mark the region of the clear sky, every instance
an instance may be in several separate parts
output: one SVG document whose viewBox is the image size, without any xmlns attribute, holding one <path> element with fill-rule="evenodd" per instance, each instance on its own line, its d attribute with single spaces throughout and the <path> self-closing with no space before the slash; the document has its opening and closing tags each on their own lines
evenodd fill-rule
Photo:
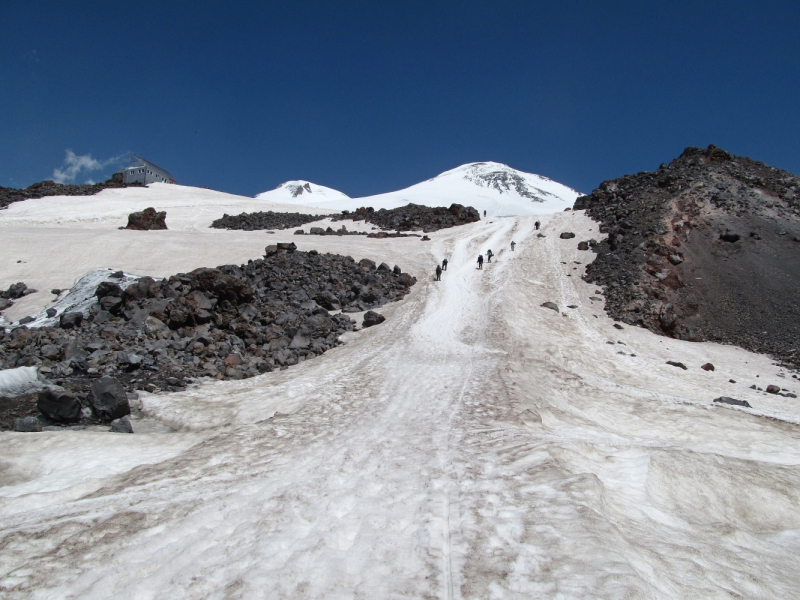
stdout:
<svg viewBox="0 0 800 600">
<path fill-rule="evenodd" d="M 679 155 L 685 146 L 711 144 L 800 174 L 800 2 L 531 1 L 269 2 L 147 1 L 3 1 L 0 10 L 0 186 L 19 187 L 54 177 L 71 182 L 106 179 L 119 165 L 115 158 L 133 151 L 170 171 L 178 182 L 251 196 L 291 179 L 305 179 L 358 197 L 403 188 L 467 162 L 492 160 L 549 177 L 586 193 L 613 176 L 653 169 Z"/>
</svg>

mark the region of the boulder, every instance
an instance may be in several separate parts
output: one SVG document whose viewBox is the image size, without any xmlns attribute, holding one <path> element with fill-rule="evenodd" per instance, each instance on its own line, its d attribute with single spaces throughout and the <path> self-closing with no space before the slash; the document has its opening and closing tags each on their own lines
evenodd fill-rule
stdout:
<svg viewBox="0 0 800 600">
<path fill-rule="evenodd" d="M 776 385 L 771 384 L 767 386 L 766 391 L 767 393 L 772 394 L 777 394 L 781 391 L 780 387 Z"/>
<path fill-rule="evenodd" d="M 101 418 L 110 420 L 117 419 L 126 415 L 130 414 L 130 407 L 125 390 L 121 383 L 115 378 L 111 377 L 102 377 L 91 386 L 90 403 L 96 414 Z"/>
<path fill-rule="evenodd" d="M 166 215 L 165 211 L 158 212 L 152 207 L 147 207 L 144 211 L 131 213 L 128 218 L 128 225 L 123 229 L 136 230 L 168 230 L 167 226 L 165 222 Z"/>
<path fill-rule="evenodd" d="M 13 430 L 17 432 L 42 432 L 42 423 L 38 418 L 31 416 L 27 417 L 19 418 L 14 419 L 14 425 Z"/>
<path fill-rule="evenodd" d="M 560 313 L 558 305 L 556 304 L 548 301 L 541 304 L 541 306 L 555 311 Z"/>
<path fill-rule="evenodd" d="M 589 242 L 587 241 L 580 241 L 577 248 L 580 251 L 588 251 L 589 249 Z"/>
<path fill-rule="evenodd" d="M 572 232 L 563 232 L 559 235 L 560 239 L 571 239 L 575 237 L 575 234 Z"/>
<path fill-rule="evenodd" d="M 742 407 L 752 408 L 750 404 L 746 401 L 739 400 L 729 397 L 722 396 L 717 398 L 712 401 L 718 403 L 723 403 L 731 405 L 744 406 Z"/>
<path fill-rule="evenodd" d="M 73 423 L 79 421 L 81 416 L 81 404 L 77 398 L 63 388 L 56 386 L 51 386 L 38 393 L 37 407 L 44 416 L 54 421 L 62 423 Z"/>
<path fill-rule="evenodd" d="M 101 299 L 107 296 L 112 296 L 121 297 L 123 292 L 120 286 L 116 282 L 102 281 L 97 287 L 95 292 L 95 296 L 100 299 Z"/>
<path fill-rule="evenodd" d="M 362 326 L 364 328 L 370 327 L 381 323 L 385 321 L 385 317 L 381 314 L 377 313 L 373 311 L 367 311 L 364 315 Z"/>
<path fill-rule="evenodd" d="M 714 365 L 710 363 L 707 363 L 703 365 L 700 368 L 706 371 L 715 371 L 715 369 Z"/>
<path fill-rule="evenodd" d="M 365 258 L 360 261 L 359 261 L 358 265 L 363 268 L 367 270 L 376 270 L 376 264 L 374 261 Z"/>
<path fill-rule="evenodd" d="M 298 248 L 294 242 L 287 243 L 276 243 L 278 253 L 279 252 L 292 253 Z"/>
<path fill-rule="evenodd" d="M 46 344 L 41 347 L 41 353 L 42 357 L 51 360 L 57 360 L 61 355 L 62 350 L 60 346 L 52 344 Z"/>
<path fill-rule="evenodd" d="M 687 366 L 681 362 L 673 361 L 666 361 L 666 364 L 683 369 L 684 370 L 688 370 Z"/>
<path fill-rule="evenodd" d="M 118 433 L 134 433 L 132 425 L 129 419 L 125 417 L 120 418 L 112 421 L 109 432 Z"/>
<path fill-rule="evenodd" d="M 61 315 L 59 322 L 60 327 L 64 329 L 70 329 L 74 328 L 79 327 L 83 320 L 83 314 L 79 312 L 68 312 Z"/>
<path fill-rule="evenodd" d="M 145 333 L 149 335 L 157 334 L 160 332 L 165 334 L 169 332 L 169 327 L 165 323 L 153 316 L 149 316 L 145 319 L 143 328 Z"/>
</svg>

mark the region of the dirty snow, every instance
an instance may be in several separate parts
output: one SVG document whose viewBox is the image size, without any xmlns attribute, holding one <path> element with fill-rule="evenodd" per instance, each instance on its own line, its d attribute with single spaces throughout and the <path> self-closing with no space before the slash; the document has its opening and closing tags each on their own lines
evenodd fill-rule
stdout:
<svg viewBox="0 0 800 600">
<path fill-rule="evenodd" d="M 118 232 L 112 219 L 53 222 L 29 206 L 24 220 L 12 208 L 0 215 L 7 253 L 27 260 L 3 264 L 3 280 L 37 281 L 37 288 L 62 287 L 92 269 L 106 267 L 155 276 L 257 257 L 267 242 L 294 241 L 300 246 L 398 264 L 420 280 L 404 301 L 384 307 L 385 324 L 347 335 L 347 344 L 290 369 L 247 380 L 209 383 L 175 394 L 141 396 L 144 413 L 178 431 L 128 435 L 94 432 L 0 433 L 0 589 L 7 598 L 794 598 L 800 586 L 797 552 L 800 547 L 800 408 L 797 400 L 759 393 L 748 386 L 776 383 L 797 393 L 797 381 L 766 358 L 733 347 L 664 339 L 637 328 L 615 329 L 580 273 L 593 254 L 576 250 L 577 241 L 599 236 L 596 224 L 577 211 L 542 216 L 544 239 L 533 232 L 533 217 L 496 218 L 431 234 L 431 243 L 412 238 L 384 240 L 209 230 L 210 207 L 197 219 L 173 197 L 173 212 L 185 215 L 167 232 Z M 749 401 L 752 410 L 712 403 L 721 394 Z M 450 264 L 440 283 L 432 281 L 433 266 L 446 256 Z M 476 255 L 491 248 L 497 257 L 478 272 Z M 687 372 L 665 364 L 668 359 L 685 362 Z M 558 239 L 563 230 L 575 231 L 576 240 Z M 547 300 L 557 303 L 560 313 L 539 306 Z M 717 367 L 712 373 L 698 368 L 708 361 Z"/>
</svg>

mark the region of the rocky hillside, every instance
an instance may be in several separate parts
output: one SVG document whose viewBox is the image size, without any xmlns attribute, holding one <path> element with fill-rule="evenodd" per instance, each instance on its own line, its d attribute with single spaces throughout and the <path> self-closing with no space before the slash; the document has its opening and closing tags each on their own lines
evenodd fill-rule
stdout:
<svg viewBox="0 0 800 600">
<path fill-rule="evenodd" d="M 0 209 L 6 208 L 14 202 L 51 196 L 85 196 L 94 195 L 105 189 L 110 188 L 133 187 L 143 185 L 138 183 L 125 184 L 113 178 L 101 183 L 80 185 L 56 183 L 50 180 L 40 182 L 33 184 L 27 188 L 20 189 L 0 187 Z"/>
<path fill-rule="evenodd" d="M 411 231 L 420 230 L 428 232 L 479 221 L 480 215 L 476 209 L 458 204 L 452 204 L 449 208 L 441 207 L 431 207 L 410 203 L 405 206 L 393 209 L 382 208 L 376 211 L 373 207 L 362 207 L 352 212 L 344 211 L 333 219 L 351 219 L 355 221 L 363 220 L 376 225 L 382 230 Z"/>
<path fill-rule="evenodd" d="M 219 219 L 214 220 L 210 227 L 221 229 L 253 231 L 258 230 L 279 230 L 298 227 L 310 222 L 318 221 L 326 217 L 322 215 L 315 215 L 299 213 L 278 213 L 271 211 L 264 212 L 244 213 L 234 216 L 225 214 Z"/>
<path fill-rule="evenodd" d="M 294 244 L 285 243 L 266 247 L 266 257 L 240 265 L 202 268 L 158 281 L 146 276 L 123 288 L 124 273 L 119 272 L 97 285 L 87 311 L 47 312 L 54 325 L 34 328 L 18 327 L 10 331 L 0 330 L 0 369 L 37 365 L 40 373 L 62 388 L 44 415 L 56 422 L 97 422 L 121 416 L 97 410 L 89 390 L 100 376 L 115 378 L 118 389 L 179 390 L 188 379 L 207 376 L 223 379 L 239 379 L 290 366 L 314 357 L 339 344 L 339 335 L 357 325 L 346 313 L 365 313 L 363 327 L 379 323 L 384 318 L 371 310 L 405 297 L 417 280 L 396 266 L 378 265 L 366 258 L 357 263 L 350 257 L 297 251 Z M 7 413 L 0 427 L 10 427 L 14 417 L 26 417 L 30 412 Z M 24 408 L 25 402 L 11 405 Z"/>
<path fill-rule="evenodd" d="M 606 310 L 612 317 L 631 324 L 638 324 L 659 333 L 681 339 L 735 344 L 753 351 L 771 354 L 783 362 L 800 368 L 800 351 L 796 340 L 800 339 L 800 177 L 745 157 L 736 157 L 712 145 L 705 149 L 689 147 L 678 158 L 652 172 L 643 172 L 606 181 L 589 195 L 578 198 L 574 206 L 601 223 L 600 231 L 608 234 L 607 240 L 591 244 L 598 257 L 587 269 L 586 280 L 602 285 L 606 293 Z"/>
</svg>

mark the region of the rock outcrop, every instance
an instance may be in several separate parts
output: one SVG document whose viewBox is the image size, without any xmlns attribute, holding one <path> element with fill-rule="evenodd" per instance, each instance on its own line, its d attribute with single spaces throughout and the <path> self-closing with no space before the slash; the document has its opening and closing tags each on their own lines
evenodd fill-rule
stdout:
<svg viewBox="0 0 800 600">
<path fill-rule="evenodd" d="M 598 257 L 587 269 L 586 280 L 603 286 L 606 296 L 606 309 L 610 316 L 630 324 L 637 324 L 662 334 L 686 340 L 705 340 L 734 344 L 753 351 L 767 353 L 790 365 L 800 366 L 800 356 L 797 341 L 800 336 L 800 212 L 800 178 L 788 172 L 710 146 L 706 149 L 687 148 L 679 158 L 652 171 L 605 181 L 589 195 L 578 198 L 574 206 L 601 223 L 600 229 L 609 238 L 592 246 Z"/>
<path fill-rule="evenodd" d="M 168 229 L 165 221 L 166 215 L 165 211 L 158 212 L 152 207 L 147 207 L 144 211 L 131 213 L 128 218 L 128 225 L 123 229 L 136 230 L 164 230 Z"/>
<path fill-rule="evenodd" d="M 434 208 L 410 203 L 408 205 L 394 209 L 381 209 L 376 211 L 371 207 L 362 207 L 353 212 L 345 211 L 334 219 L 351 219 L 355 221 L 363 220 L 376 225 L 383 230 L 406 231 L 417 231 L 430 232 L 478 221 L 481 217 L 476 209 L 458 204 L 452 204 L 449 208 L 441 207 Z"/>
<path fill-rule="evenodd" d="M 225 214 L 219 219 L 212 222 L 211 227 L 221 229 L 253 231 L 254 230 L 280 230 L 299 227 L 307 223 L 318 221 L 327 218 L 323 215 L 315 215 L 299 213 L 278 213 L 271 211 L 266 212 L 244 213 L 233 216 Z"/>
<path fill-rule="evenodd" d="M 39 396 L 40 411 L 59 424 L 88 419 L 105 423 L 125 415 L 130 410 L 125 394 L 136 389 L 176 391 L 184 388 L 189 380 L 201 377 L 240 379 L 287 367 L 315 357 L 340 343 L 339 336 L 357 325 L 347 314 L 368 311 L 405 297 L 417 280 L 399 268 L 365 259 L 358 262 L 347 256 L 297 251 L 294 243 L 282 243 L 266 248 L 266 257 L 243 264 L 198 269 L 159 280 L 144 276 L 124 289 L 110 281 L 99 284 L 95 293 L 96 302 L 85 315 L 72 311 L 61 318 L 59 327 L 0 329 L 0 369 L 37 365 L 41 374 L 57 385 Z M 10 413 L 4 422 L 10 427 L 12 417 L 28 416 Z"/>
</svg>

